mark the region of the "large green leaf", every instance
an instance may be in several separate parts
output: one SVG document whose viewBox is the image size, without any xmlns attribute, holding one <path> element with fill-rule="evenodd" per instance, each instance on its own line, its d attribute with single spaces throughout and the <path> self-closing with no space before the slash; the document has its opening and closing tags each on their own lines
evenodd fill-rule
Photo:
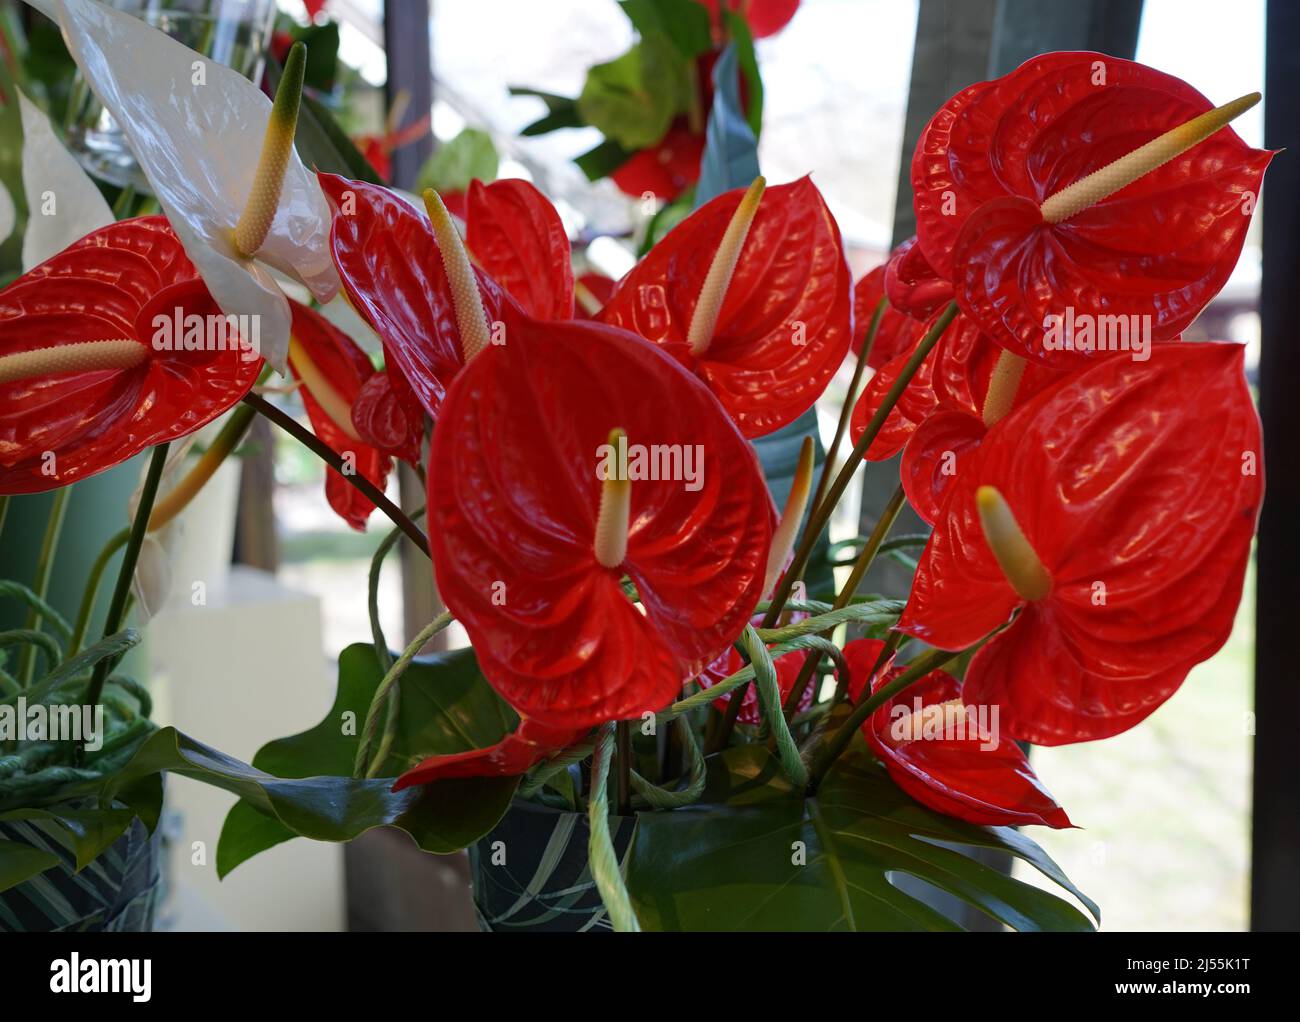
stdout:
<svg viewBox="0 0 1300 1022">
<path fill-rule="evenodd" d="M 54 853 L 19 842 L 0 839 L 0 892 L 7 890 L 44 871 L 58 865 L 61 860 Z"/>
<path fill-rule="evenodd" d="M 691 62 L 685 58 L 671 39 L 664 32 L 652 31 L 643 34 L 639 42 L 625 54 L 615 60 L 591 67 L 578 102 L 578 111 L 585 122 L 601 130 L 606 137 L 626 149 L 634 151 L 657 145 L 666 133 L 674 117 L 688 107 L 693 87 Z"/>
<path fill-rule="evenodd" d="M 723 193 L 736 188 L 746 187 L 760 174 L 757 150 L 757 134 L 746 117 L 740 97 L 740 60 L 736 43 L 730 43 L 724 50 L 713 70 L 714 96 L 707 120 L 705 149 L 702 156 L 695 200 L 697 208 Z"/>
<path fill-rule="evenodd" d="M 107 808 L 56 806 L 51 808 L 34 808 L 16 809 L 0 814 L 0 822 L 23 821 L 32 823 L 75 853 L 77 870 L 83 869 L 123 834 L 136 815 L 134 810 L 121 806 Z"/>
<path fill-rule="evenodd" d="M 861 745 L 844 757 L 811 799 L 790 788 L 771 754 L 761 746 L 743 746 L 710 758 L 706 788 L 700 804 L 672 812 L 641 813 L 626 879 L 639 919 L 648 930 L 952 930 L 959 926 L 890 882 L 892 876 L 907 874 L 951 894 L 1017 930 L 1091 930 L 1091 922 L 1068 901 L 1010 877 L 970 857 L 963 848 L 998 848 L 1028 863 L 1083 902 L 1096 917 L 1097 907 L 1080 893 L 1036 843 L 1012 829 L 976 827 L 929 811 L 897 788 Z"/>
<path fill-rule="evenodd" d="M 620 5 L 639 33 L 661 33 L 670 39 L 684 57 L 693 58 L 708 52 L 712 45 L 712 31 L 708 11 L 695 0 L 620 0 Z"/>
<path fill-rule="evenodd" d="M 381 770 L 388 780 L 430 755 L 448 754 L 492 745 L 517 724 L 517 717 L 484 681 L 471 650 L 466 649 L 415 658 L 399 681 L 399 712 L 393 742 Z M 252 768 L 277 778 L 329 780 L 340 786 L 368 783 L 350 780 L 365 716 L 384 673 L 371 644 L 354 644 L 341 652 L 335 702 L 321 722 L 304 732 L 268 743 L 253 757 Z M 254 796 L 235 804 L 225 822 L 217 850 L 218 874 L 223 876 L 248 858 L 302 833 L 277 813 L 267 814 L 265 805 Z M 508 786 L 485 779 L 426 786 L 447 815 L 441 822 L 445 840 L 462 847 L 480 836 L 478 808 L 461 801 L 480 787 L 489 809 Z M 500 813 L 487 824 L 489 830 Z"/>
</svg>

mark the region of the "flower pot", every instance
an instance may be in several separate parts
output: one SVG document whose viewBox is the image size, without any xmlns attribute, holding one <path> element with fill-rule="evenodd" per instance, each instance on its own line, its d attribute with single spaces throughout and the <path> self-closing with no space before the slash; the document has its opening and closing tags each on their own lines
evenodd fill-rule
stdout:
<svg viewBox="0 0 1300 1022">
<path fill-rule="evenodd" d="M 586 814 L 560 810 L 525 802 L 514 802 L 496 828 L 469 849 L 473 895 L 480 929 L 487 931 L 530 930 L 544 932 L 579 932 L 612 928 L 588 867 L 589 824 Z M 623 863 L 630 848 L 636 819 L 611 817 L 612 838 L 618 860 Z"/>
<path fill-rule="evenodd" d="M 123 835 L 78 874 L 73 852 L 49 836 L 45 831 L 26 821 L 0 822 L 0 840 L 34 845 L 57 854 L 61 860 L 60 864 L 0 894 L 0 932 L 140 932 L 152 930 L 161 888 L 160 858 L 161 830 L 150 836 L 141 821 L 136 817 Z"/>
</svg>

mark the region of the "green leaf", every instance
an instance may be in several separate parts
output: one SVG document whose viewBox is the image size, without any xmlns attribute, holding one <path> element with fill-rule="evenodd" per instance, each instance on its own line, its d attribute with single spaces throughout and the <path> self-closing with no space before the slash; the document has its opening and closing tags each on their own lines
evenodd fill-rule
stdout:
<svg viewBox="0 0 1300 1022">
<path fill-rule="evenodd" d="M 968 856 L 968 847 L 1000 849 L 1030 864 L 1079 899 L 1097 916 L 1096 906 L 1081 895 L 1049 857 L 1028 838 L 1012 829 L 978 827 L 931 812 L 900 791 L 861 746 L 847 754 L 828 775 L 816 796 L 805 798 L 785 781 L 773 756 L 762 746 L 742 746 L 710 758 L 703 802 L 677 811 L 640 814 L 628 871 L 628 885 L 638 917 L 648 930 L 953 930 L 957 924 L 891 883 L 890 876 L 906 874 L 949 893 L 1017 930 L 1092 930 L 1092 923 L 1068 901 L 1008 876 Z"/>
<path fill-rule="evenodd" d="M 656 145 L 663 139 L 674 117 L 685 110 L 690 101 L 692 87 L 692 63 L 684 57 L 669 37 L 660 31 L 642 34 L 641 41 L 619 59 L 591 67 L 578 102 L 578 110 L 585 122 L 600 129 L 605 136 L 627 150 L 636 151 Z"/>
<path fill-rule="evenodd" d="M 510 86 L 508 91 L 513 96 L 531 96 L 542 99 L 548 110 L 548 114 L 519 131 L 522 136 L 537 136 L 560 128 L 582 127 L 584 123 L 578 111 L 576 99 L 523 87 Z"/>
<path fill-rule="evenodd" d="M 815 445 L 814 480 L 820 475 L 825 459 L 825 452 L 820 439 L 815 408 L 811 408 L 789 425 L 769 435 L 755 439 L 753 442 L 777 507 L 783 509 L 791 488 L 801 446 L 805 436 L 813 436 Z M 814 547 L 803 575 L 803 579 L 809 597 L 829 596 L 835 589 L 828 534 L 825 530 Z M 804 525 L 813 509 L 805 508 Z"/>
<path fill-rule="evenodd" d="M 0 893 L 18 885 L 30 878 L 58 865 L 61 861 L 58 856 L 50 852 L 19 842 L 0 840 Z"/>
<path fill-rule="evenodd" d="M 701 159 L 700 174 L 695 200 L 698 208 L 717 196 L 735 188 L 746 187 L 760 174 L 757 150 L 757 136 L 743 112 L 739 87 L 739 59 L 736 43 L 730 43 L 724 50 L 713 70 L 714 94 L 707 121 L 705 150 Z"/>
<path fill-rule="evenodd" d="M 306 87 L 325 93 L 333 91 L 336 82 L 339 45 L 340 44 L 339 27 L 335 21 L 317 25 L 296 26 L 290 31 L 294 41 L 303 41 L 307 48 L 304 81 Z"/>
<path fill-rule="evenodd" d="M 694 0 L 620 0 L 620 5 L 638 32 L 643 36 L 649 33 L 661 33 L 670 39 L 684 57 L 695 58 L 709 51 L 712 46 L 712 31 L 708 11 Z"/>
<path fill-rule="evenodd" d="M 121 836 L 136 816 L 135 810 L 120 806 L 108 808 L 76 808 L 63 805 L 46 809 L 34 808 L 15 809 L 0 814 L 0 821 L 26 821 L 34 823 L 53 838 L 74 851 L 77 871 L 83 869 Z"/>
<path fill-rule="evenodd" d="M 490 135 L 476 128 L 465 128 L 456 137 L 441 145 L 426 162 L 418 175 L 416 189 L 418 193 L 430 187 L 441 193 L 456 193 L 466 191 L 473 180 L 494 181 L 499 171 L 499 156 Z"/>
<path fill-rule="evenodd" d="M 764 104 L 764 91 L 751 32 L 748 23 L 744 18 L 733 11 L 725 11 L 724 18 L 731 39 L 735 46 L 740 70 L 747 88 L 747 108 L 744 114 L 756 139 L 761 135 L 762 116 Z"/>
<path fill-rule="evenodd" d="M 615 142 L 607 140 L 587 152 L 575 158 L 574 162 L 584 173 L 591 182 L 607 176 L 620 167 L 630 159 L 632 154 Z"/>
<path fill-rule="evenodd" d="M 453 753 L 493 745 L 517 725 L 517 717 L 484 680 L 471 650 L 465 649 L 415 658 L 400 679 L 398 725 L 388 757 L 380 771 L 390 776 L 383 784 L 389 786 L 393 777 L 428 756 Z M 350 780 L 365 716 L 384 673 L 371 644 L 356 643 L 340 653 L 335 703 L 320 723 L 301 733 L 267 743 L 253 758 L 252 768 L 281 779 L 329 779 L 341 786 L 367 783 Z M 218 873 L 223 876 L 248 858 L 296 835 L 295 828 L 254 798 L 236 804 L 226 819 L 218 845 Z M 450 815 L 444 824 L 446 840 L 461 840 Z M 446 787 L 450 807 L 456 806 L 457 787 Z M 478 817 L 471 813 L 467 820 L 471 832 Z M 496 786 L 482 785 L 490 797 Z M 463 787 L 472 794 L 475 779 Z M 440 788 L 452 782 L 440 782 L 427 788 Z M 481 835 L 474 834 L 465 840 L 466 844 Z"/>
<path fill-rule="evenodd" d="M 238 795 L 255 808 L 275 818 L 297 835 L 323 841 L 348 841 L 378 826 L 393 826 L 407 832 L 422 850 L 442 854 L 458 851 L 493 828 L 508 807 L 520 778 L 468 778 L 392 792 L 393 778 L 358 779 L 330 776 L 281 779 L 256 769 L 168 727 L 156 732 L 137 752 L 133 759 L 104 786 L 108 798 L 123 786 L 163 770 L 195 779 Z"/>
</svg>

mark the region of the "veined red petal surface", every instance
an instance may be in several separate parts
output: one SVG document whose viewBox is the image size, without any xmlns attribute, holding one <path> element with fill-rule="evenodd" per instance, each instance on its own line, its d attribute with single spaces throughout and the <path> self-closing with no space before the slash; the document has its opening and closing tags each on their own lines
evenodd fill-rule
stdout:
<svg viewBox="0 0 1300 1022">
<path fill-rule="evenodd" d="M 931 351 L 906 386 L 865 455 L 868 461 L 888 460 L 900 451 L 921 423 L 939 408 L 932 384 L 933 366 L 937 357 L 935 351 Z M 915 343 L 884 366 L 871 378 L 851 413 L 850 435 L 855 445 L 915 351 Z"/>
<path fill-rule="evenodd" d="M 923 324 L 886 303 L 867 363 L 869 367 L 878 370 L 898 355 L 910 350 L 924 332 Z M 878 303 L 885 295 L 886 263 L 867 273 L 854 287 L 854 322 L 851 349 L 855 355 L 860 354 Z"/>
<path fill-rule="evenodd" d="M 881 706 L 861 728 L 868 745 L 898 786 L 930 809 L 979 825 L 998 826 L 1046 825 L 1055 828 L 1072 827 L 1068 817 L 1037 778 L 1026 757 L 1014 741 L 1002 735 L 991 708 L 960 704 L 962 684 L 945 670 L 935 670 Z M 879 640 L 857 640 L 846 645 L 844 653 L 857 687 L 860 691 L 883 645 Z M 893 666 L 873 680 L 872 692 L 902 674 L 906 666 Z M 927 707 L 941 707 L 926 725 L 920 724 Z"/>
<path fill-rule="evenodd" d="M 923 133 L 912 164 L 920 246 L 931 265 L 954 283 L 959 304 L 996 343 L 1031 360 L 1061 368 L 1086 364 L 1095 353 L 1053 347 L 1045 337 L 1048 317 L 1143 317 L 1153 341 L 1170 340 L 1180 333 L 1223 286 L 1237 261 L 1271 153 L 1251 149 L 1228 127 L 1166 164 L 1062 223 L 1046 225 L 1037 209 L 1051 195 L 1213 106 L 1185 82 L 1142 65 L 1094 53 L 1053 53 L 1034 58 L 1004 78 L 970 87 L 948 102 Z"/>
<path fill-rule="evenodd" d="M 812 406 L 844 359 L 852 331 L 851 285 L 838 228 L 818 191 L 808 178 L 766 189 L 725 296 L 712 343 L 699 359 L 692 355 L 685 344 L 700 292 L 724 233 L 740 202 L 744 190 L 731 191 L 712 200 L 673 229 L 621 282 L 600 316 L 604 322 L 624 328 L 665 347 L 707 384 L 748 438 L 762 436 L 788 424 Z"/>
<path fill-rule="evenodd" d="M 1000 703 L 1004 728 L 1015 738 L 1046 745 L 1105 738 L 1137 724 L 1175 691 L 1192 665 L 1209 657 L 1227 640 L 1235 614 L 1263 489 L 1260 427 L 1242 370 L 1243 349 L 1229 343 L 1163 345 L 1144 363 L 1117 354 L 1048 388 L 1001 420 L 962 464 L 922 558 L 899 629 L 944 649 L 965 649 L 1024 608 L 1011 628 L 991 640 L 976 656 L 967 674 L 965 699 L 973 703 Z M 975 490 L 984 485 L 997 487 L 1053 582 L 1049 596 L 1026 606 L 1005 580 L 984 537 L 975 504 Z"/>
<path fill-rule="evenodd" d="M 953 297 L 952 283 L 938 274 L 929 264 L 914 237 L 904 242 L 894 251 L 885 266 L 884 289 L 892 307 L 915 319 L 927 319 L 949 303 Z"/>
<path fill-rule="evenodd" d="M 421 450 L 424 428 L 424 410 L 399 372 L 394 374 L 384 371 L 374 373 L 365 381 L 353 402 L 352 423 L 362 440 L 389 455 L 400 458 L 414 466 L 422 463 Z"/>
<path fill-rule="evenodd" d="M 93 340 L 131 339 L 149 348 L 148 356 L 134 368 L 67 373 L 0 384 L 0 494 L 38 493 L 69 484 L 128 460 L 149 447 L 196 432 L 242 398 L 255 381 L 263 363 L 253 350 L 241 348 L 238 330 L 226 330 L 218 338 L 216 325 L 227 323 L 163 216 L 118 221 L 86 236 L 0 291 L 0 356 Z M 194 322 L 198 347 L 186 351 L 185 332 Z"/>
<path fill-rule="evenodd" d="M 523 718 L 516 731 L 490 747 L 428 758 L 397 778 L 392 791 L 445 779 L 487 776 L 512 776 L 521 774 L 585 737 L 589 729 L 552 728 L 530 718 Z"/>
<path fill-rule="evenodd" d="M 574 284 L 568 236 L 553 205 L 533 185 L 520 179 L 504 179 L 485 185 L 479 180 L 472 181 L 468 193 L 466 243 L 479 265 L 518 302 L 528 314 L 538 319 L 573 319 L 574 305 Z"/>
<path fill-rule="evenodd" d="M 604 324 L 540 322 L 516 315 L 507 322 L 507 344 L 489 347 L 469 363 L 447 396 L 432 442 L 429 479 L 430 542 L 439 591 L 474 642 L 485 677 L 521 713 L 552 726 L 578 728 L 660 709 L 677 695 L 683 682 L 739 635 L 759 599 L 774 519 L 770 496 L 752 450 L 703 384 L 657 347 Z M 593 551 L 603 484 L 597 473 L 612 428 L 626 430 L 630 460 L 640 448 L 642 466 L 660 478 L 644 478 L 629 459 L 631 506 L 626 558 L 617 570 L 600 566 Z M 623 594 L 621 575 L 631 576 L 641 600 L 641 610 Z"/>
<path fill-rule="evenodd" d="M 376 371 L 367 356 L 352 339 L 314 310 L 291 300 L 292 336 L 338 396 L 352 406 L 372 378 L 385 375 Z M 299 390 L 316 436 L 334 451 L 353 460 L 355 471 L 383 491 L 393 461 L 389 455 L 350 436 L 342 425 L 336 422 L 305 383 Z M 367 520 L 376 507 L 332 467 L 326 467 L 326 497 L 333 510 L 355 530 L 364 531 Z M 290 349 L 290 368 L 296 378 L 304 379 Z"/>
<path fill-rule="evenodd" d="M 940 411 L 925 420 L 914 433 L 905 447 L 900 467 L 901 482 L 908 501 L 920 517 L 933 526 L 940 518 L 943 500 L 955 479 L 965 456 L 977 449 L 986 432 L 982 419 L 960 411 Z"/>
<path fill-rule="evenodd" d="M 388 373 L 400 372 L 429 416 L 435 418 L 448 384 L 462 366 L 463 356 L 454 306 L 442 259 L 427 217 L 399 195 L 385 188 L 321 172 L 317 178 L 335 213 L 331 234 L 332 255 L 349 301 L 378 334 L 384 344 Z M 479 288 L 489 322 L 500 320 L 502 306 L 510 301 L 503 290 L 485 274 L 478 273 Z"/>
</svg>

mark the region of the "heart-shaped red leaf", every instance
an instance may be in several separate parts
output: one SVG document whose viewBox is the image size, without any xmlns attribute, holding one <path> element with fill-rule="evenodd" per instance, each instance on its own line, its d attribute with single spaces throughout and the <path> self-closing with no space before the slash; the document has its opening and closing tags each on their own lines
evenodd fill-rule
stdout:
<svg viewBox="0 0 1300 1022">
<path fill-rule="evenodd" d="M 430 543 L 440 593 L 473 640 L 485 677 L 519 712 L 555 727 L 586 727 L 661 709 L 700 668 L 740 634 L 759 599 L 775 513 L 754 454 L 705 386 L 664 352 L 626 332 L 600 323 L 540 322 L 514 314 L 507 322 L 506 344 L 488 348 L 471 361 L 448 393 L 432 443 L 429 479 Z M 595 531 L 603 484 L 598 473 L 610 430 L 625 429 L 631 456 L 642 450 L 642 464 L 660 478 L 632 478 L 627 556 L 618 570 L 600 566 L 594 555 Z M 630 603 L 619 583 L 625 572 L 635 584 L 642 605 Z"/>
<path fill-rule="evenodd" d="M 35 493 L 67 485 L 126 461 L 147 448 L 197 431 L 243 397 L 256 379 L 263 363 L 252 346 L 257 340 L 251 324 L 243 337 L 216 305 L 164 217 L 156 216 L 121 221 L 107 226 L 74 243 L 0 292 L 0 356 L 93 340 L 131 339 L 149 348 L 146 358 L 131 369 L 82 371 L 0 383 L 0 494 Z M 186 349 L 186 333 L 198 344 Z"/>
<path fill-rule="evenodd" d="M 689 327 L 703 284 L 725 231 L 742 198 L 743 189 L 718 196 L 677 225 L 620 283 L 600 318 L 666 347 L 708 385 L 747 437 L 763 436 L 788 424 L 813 405 L 843 361 L 852 335 L 852 288 L 837 225 L 812 181 L 807 178 L 766 189 L 726 292 L 712 341 L 701 357 L 695 357 L 685 348 Z"/>
</svg>

